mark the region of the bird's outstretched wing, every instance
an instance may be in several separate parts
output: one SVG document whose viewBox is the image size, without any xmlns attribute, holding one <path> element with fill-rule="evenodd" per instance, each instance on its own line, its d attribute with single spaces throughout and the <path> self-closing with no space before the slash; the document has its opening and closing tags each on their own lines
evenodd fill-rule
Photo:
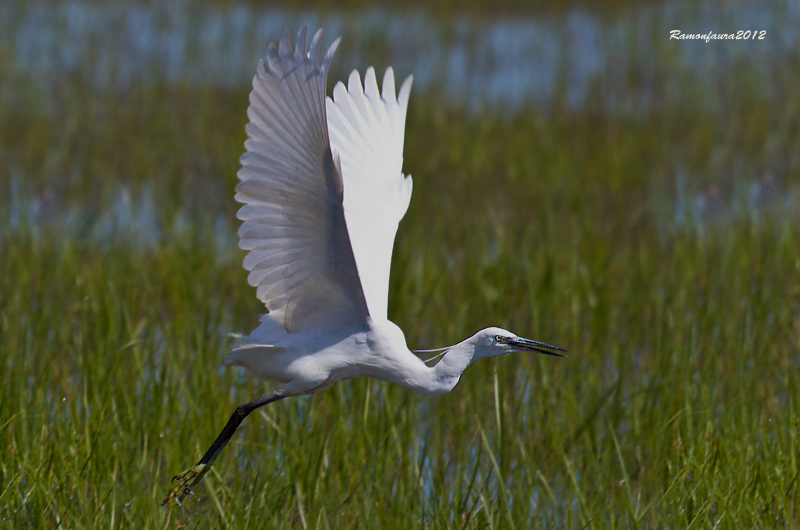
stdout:
<svg viewBox="0 0 800 530">
<path fill-rule="evenodd" d="M 325 83 L 328 67 L 339 40 L 331 46 L 320 65 L 318 61 L 321 30 L 316 33 L 306 53 L 306 28 L 299 32 L 294 53 L 291 49 L 288 31 L 284 32 L 278 48 L 271 44 L 266 55 L 266 63 L 260 62 L 253 83 L 248 114 L 246 152 L 242 155 L 235 200 L 244 204 L 237 214 L 243 223 L 239 230 L 240 247 L 249 251 L 244 260 L 244 267 L 250 271 L 248 280 L 274 317 L 283 320 L 286 331 L 293 332 L 319 327 L 363 324 L 369 314 L 349 238 L 343 208 L 343 188 L 341 176 L 330 150 L 325 105 Z"/>
<path fill-rule="evenodd" d="M 364 86 L 356 70 L 351 73 L 347 88 L 340 82 L 333 89 L 333 99 L 327 98 L 328 128 L 334 157 L 340 157 L 344 189 L 344 208 L 350 240 L 370 315 L 375 319 L 387 317 L 389 275 L 392 250 L 398 224 L 407 210 L 412 192 L 412 178 L 401 173 L 406 112 L 412 81 L 411 75 L 403 83 L 397 96 L 393 71 L 390 67 L 384 75 L 382 92 L 379 91 L 374 69 L 370 67 L 366 72 Z"/>
</svg>

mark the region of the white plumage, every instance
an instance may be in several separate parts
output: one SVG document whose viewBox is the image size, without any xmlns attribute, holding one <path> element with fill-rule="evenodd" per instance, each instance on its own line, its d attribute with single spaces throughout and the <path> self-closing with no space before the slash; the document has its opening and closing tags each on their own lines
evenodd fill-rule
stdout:
<svg viewBox="0 0 800 530">
<path fill-rule="evenodd" d="M 249 283 L 257 288 L 257 295 L 270 311 L 269 319 L 281 321 L 287 332 L 299 332 L 317 327 L 364 324 L 368 314 L 346 227 L 342 203 L 343 185 L 341 176 L 331 157 L 325 107 L 325 75 L 339 40 L 328 51 L 320 68 L 317 64 L 321 32 L 312 40 L 310 52 L 305 52 L 305 32 L 301 32 L 295 52 L 290 49 L 288 34 L 284 34 L 278 49 L 270 45 L 265 62 L 260 63 L 253 84 L 248 111 L 246 151 L 241 157 L 240 182 L 236 189 L 236 200 L 244 204 L 237 214 L 243 223 L 239 230 L 240 247 L 249 251 L 244 261 Z"/>
<path fill-rule="evenodd" d="M 260 377 L 283 384 L 265 396 L 238 407 L 214 443 L 195 466 L 174 478 L 181 479 L 164 500 L 178 499 L 201 480 L 244 418 L 256 408 L 286 397 L 318 392 L 341 380 L 364 376 L 382 379 L 423 393 L 438 394 L 451 391 L 468 365 L 477 359 L 525 350 L 554 355 L 561 348 L 523 338 L 498 327 L 487 328 L 447 350 L 436 365 L 430 367 L 408 350 L 403 332 L 387 318 L 388 285 L 392 248 L 398 224 L 407 211 L 412 191 L 411 177 L 402 175 L 402 156 L 405 120 L 412 79 L 410 75 L 396 92 L 393 70 L 387 68 L 380 91 L 373 68 L 367 69 L 363 85 L 358 72 L 352 71 L 346 88 L 341 82 L 333 88 L 333 99 L 325 97 L 326 74 L 339 40 L 331 46 L 319 64 L 321 29 L 315 35 L 306 51 L 306 29 L 300 30 L 294 52 L 285 31 L 278 47 L 271 44 L 254 77 L 248 112 L 247 135 L 235 199 L 244 204 L 238 212 L 240 247 L 248 252 L 243 262 L 250 282 L 268 310 L 257 329 L 240 341 L 224 363 L 246 367 Z"/>
<path fill-rule="evenodd" d="M 413 77 L 407 77 L 396 96 L 393 70 L 389 68 L 384 75 L 382 93 L 379 92 L 374 69 L 370 67 L 366 73 L 363 87 L 357 70 L 350 73 L 347 90 L 340 81 L 333 89 L 333 99 L 327 98 L 328 127 L 332 152 L 340 158 L 344 187 L 344 207 L 348 230 L 370 316 L 375 319 L 387 319 L 389 274 L 393 244 L 398 225 L 408 209 L 412 190 L 412 178 L 402 174 L 404 131 L 407 106 Z"/>
</svg>

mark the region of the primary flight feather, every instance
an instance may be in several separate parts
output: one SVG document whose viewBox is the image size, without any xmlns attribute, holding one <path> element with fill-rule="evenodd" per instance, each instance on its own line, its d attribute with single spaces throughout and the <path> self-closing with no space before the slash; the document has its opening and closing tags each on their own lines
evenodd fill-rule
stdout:
<svg viewBox="0 0 800 530">
<path fill-rule="evenodd" d="M 402 174 L 402 154 L 406 112 L 413 78 L 407 77 L 397 93 L 392 68 L 385 72 L 380 90 L 373 68 L 367 69 L 363 83 L 357 71 L 351 72 L 347 87 L 337 82 L 331 99 L 325 96 L 326 75 L 339 42 L 338 38 L 319 62 L 321 29 L 315 34 L 307 51 L 305 28 L 300 31 L 293 51 L 287 30 L 277 47 L 271 44 L 254 77 L 248 112 L 246 152 L 242 155 L 235 198 L 245 205 L 238 211 L 240 247 L 248 252 L 244 260 L 249 282 L 268 309 L 257 328 L 234 348 L 224 364 L 243 366 L 262 378 L 282 383 L 275 391 L 238 407 L 215 441 L 196 465 L 173 478 L 179 480 L 163 501 L 180 500 L 207 472 L 244 418 L 256 408 L 287 397 L 315 393 L 345 379 L 364 376 L 382 379 L 423 393 L 438 394 L 451 391 L 468 365 L 477 359 L 523 350 L 559 356 L 555 346 L 523 338 L 501 328 L 489 327 L 448 349 L 434 366 L 428 366 L 408 349 L 403 332 L 387 318 L 388 285 L 392 248 L 398 224 L 407 211 L 412 191 L 411 177 Z"/>
</svg>

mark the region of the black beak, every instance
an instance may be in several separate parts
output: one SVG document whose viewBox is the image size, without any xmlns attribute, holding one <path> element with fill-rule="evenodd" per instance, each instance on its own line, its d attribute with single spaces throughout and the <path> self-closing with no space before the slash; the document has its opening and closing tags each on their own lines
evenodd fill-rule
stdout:
<svg viewBox="0 0 800 530">
<path fill-rule="evenodd" d="M 505 340 L 506 343 L 520 350 L 527 351 L 532 351 L 543 354 L 560 357 L 566 357 L 566 356 L 549 350 L 554 350 L 567 353 L 567 350 L 545 343 L 520 337 L 513 337 Z"/>
</svg>

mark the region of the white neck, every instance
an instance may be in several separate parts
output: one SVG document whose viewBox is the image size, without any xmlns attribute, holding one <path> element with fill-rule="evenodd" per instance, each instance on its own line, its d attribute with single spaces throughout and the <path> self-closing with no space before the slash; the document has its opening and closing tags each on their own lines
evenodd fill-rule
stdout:
<svg viewBox="0 0 800 530">
<path fill-rule="evenodd" d="M 433 366 L 427 366 L 420 360 L 416 365 L 413 375 L 394 379 L 392 382 L 416 391 L 427 394 L 442 394 L 451 391 L 458 382 L 461 375 L 474 359 L 475 349 L 474 345 L 466 341 L 450 347 L 439 362 Z"/>
</svg>

